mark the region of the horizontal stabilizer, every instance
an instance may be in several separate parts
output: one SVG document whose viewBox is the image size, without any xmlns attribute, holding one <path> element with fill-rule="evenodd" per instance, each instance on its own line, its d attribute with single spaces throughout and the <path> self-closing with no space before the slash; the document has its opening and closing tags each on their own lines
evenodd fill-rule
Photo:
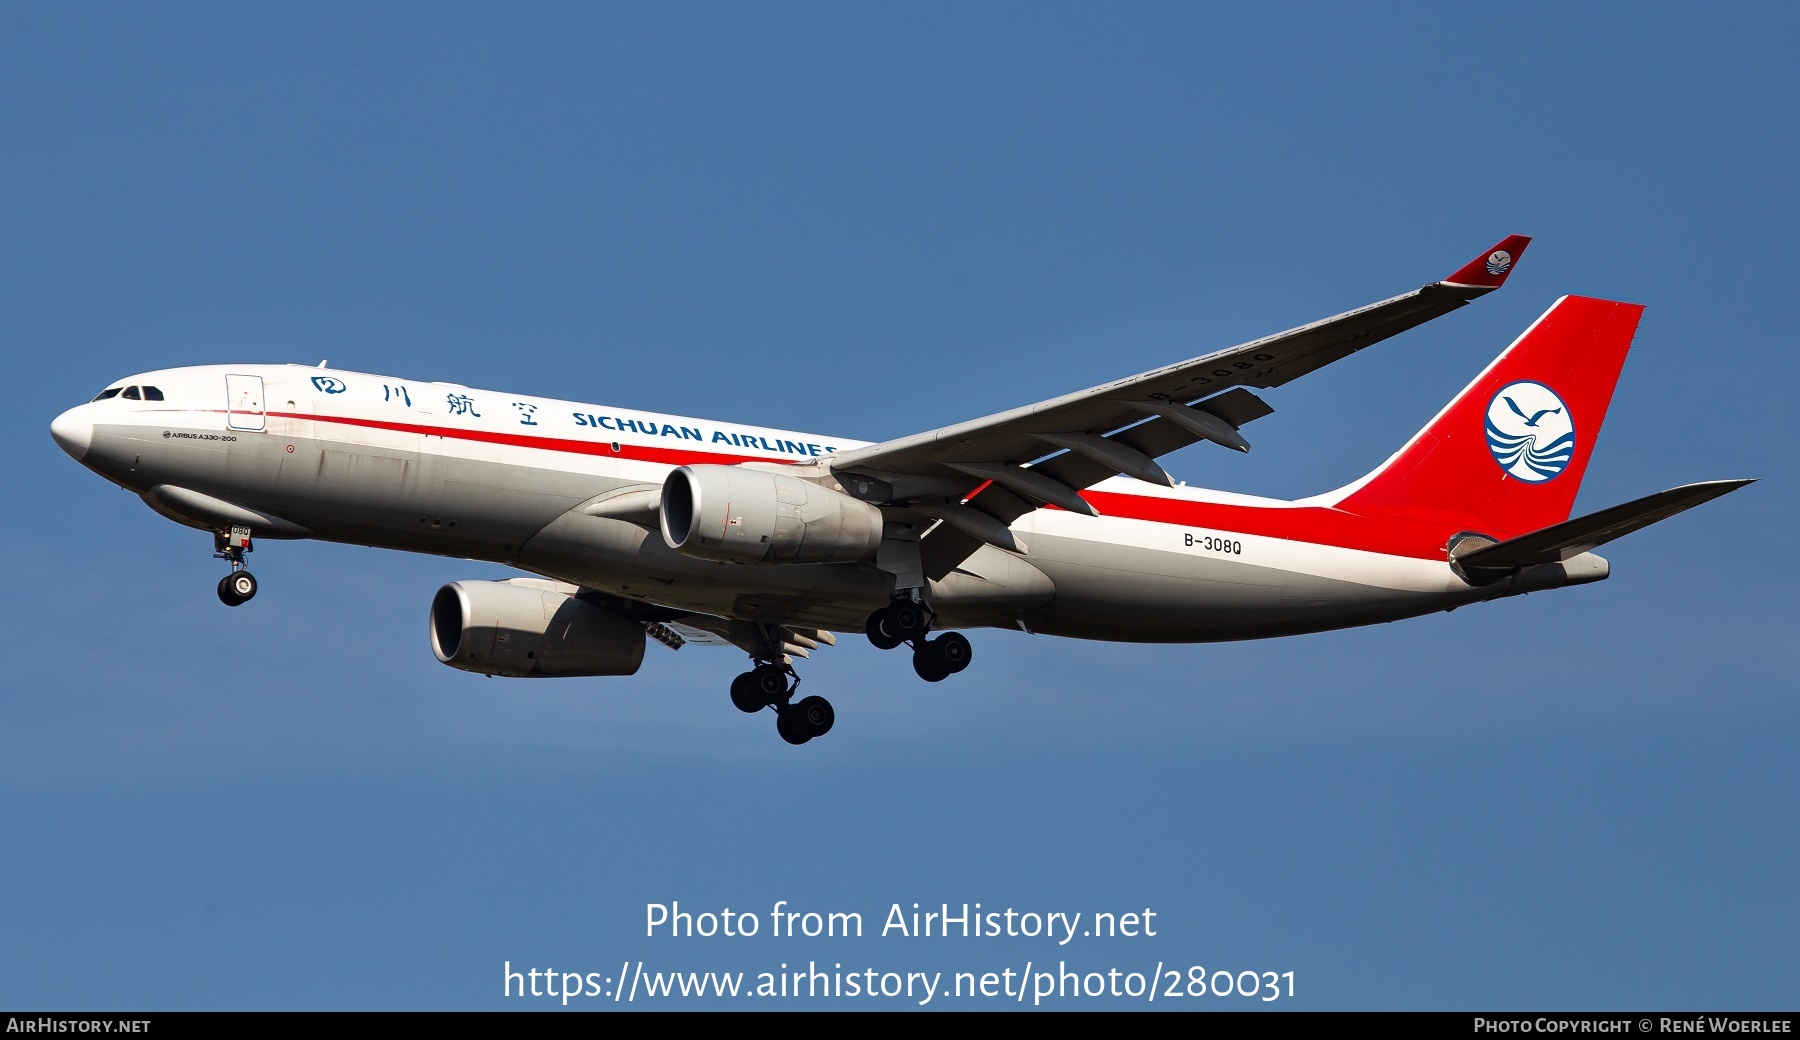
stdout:
<svg viewBox="0 0 1800 1040">
<path fill-rule="evenodd" d="M 1522 536 L 1455 554 L 1455 564 L 1468 571 L 1492 571 L 1565 561 L 1608 542 L 1753 483 L 1753 478 L 1693 483 L 1559 523 Z"/>
</svg>

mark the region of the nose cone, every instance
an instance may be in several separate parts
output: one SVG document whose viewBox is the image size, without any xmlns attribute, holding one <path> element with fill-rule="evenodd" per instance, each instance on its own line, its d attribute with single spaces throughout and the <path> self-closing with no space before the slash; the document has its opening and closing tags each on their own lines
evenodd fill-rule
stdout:
<svg viewBox="0 0 1800 1040">
<path fill-rule="evenodd" d="M 93 424 L 86 406 L 78 406 L 59 415 L 51 422 L 51 435 L 58 445 L 76 460 L 83 461 L 92 442 Z"/>
</svg>

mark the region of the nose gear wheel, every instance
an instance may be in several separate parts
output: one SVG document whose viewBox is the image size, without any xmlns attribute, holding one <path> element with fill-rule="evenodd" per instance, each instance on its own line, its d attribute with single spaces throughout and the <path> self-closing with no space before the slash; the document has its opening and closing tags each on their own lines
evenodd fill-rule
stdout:
<svg viewBox="0 0 1800 1040">
<path fill-rule="evenodd" d="M 253 598 L 257 590 L 257 581 L 248 570 L 237 570 L 221 579 L 217 587 L 217 592 L 221 601 L 229 606 L 239 606 Z"/>
</svg>

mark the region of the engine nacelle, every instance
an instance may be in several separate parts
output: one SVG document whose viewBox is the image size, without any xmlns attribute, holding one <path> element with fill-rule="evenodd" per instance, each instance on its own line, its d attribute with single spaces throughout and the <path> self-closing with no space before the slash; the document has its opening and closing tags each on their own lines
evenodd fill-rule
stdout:
<svg viewBox="0 0 1800 1040">
<path fill-rule="evenodd" d="M 664 482 L 659 516 L 666 544 L 689 556 L 732 563 L 849 563 L 873 558 L 882 538 L 883 522 L 879 508 L 841 493 L 785 474 L 735 466 L 701 465 L 676 468 Z"/>
<path fill-rule="evenodd" d="M 643 625 L 556 589 L 571 587 L 527 579 L 512 581 L 458 581 L 443 586 L 434 597 L 430 614 L 430 632 L 433 651 L 440 662 L 466 671 L 514 677 L 622 676 L 637 672 L 646 647 Z"/>
</svg>

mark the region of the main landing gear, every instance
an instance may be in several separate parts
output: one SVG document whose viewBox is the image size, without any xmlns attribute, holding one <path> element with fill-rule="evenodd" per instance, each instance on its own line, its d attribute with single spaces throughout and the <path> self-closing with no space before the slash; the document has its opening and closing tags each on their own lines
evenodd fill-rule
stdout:
<svg viewBox="0 0 1800 1040">
<path fill-rule="evenodd" d="M 965 669 L 972 659 L 972 646 L 961 633 L 949 632 L 934 638 L 926 638 L 936 618 L 923 604 L 909 599 L 896 599 L 886 607 L 872 613 L 865 624 L 865 631 L 872 644 L 883 650 L 895 649 L 904 643 L 914 648 L 912 658 L 915 672 L 927 682 L 937 682 Z"/>
<path fill-rule="evenodd" d="M 800 745 L 831 731 L 836 715 L 830 702 L 819 696 L 796 697 L 799 678 L 793 666 L 793 657 L 804 657 L 822 641 L 835 642 L 824 633 L 790 630 L 778 625 L 758 624 L 753 638 L 740 633 L 734 641 L 750 652 L 755 667 L 732 680 L 729 693 L 734 706 L 747 714 L 774 708 L 778 733 L 787 743 Z M 938 682 L 968 667 L 973 651 L 968 639 L 956 631 L 929 637 L 936 615 L 919 600 L 904 592 L 885 607 L 870 616 L 864 628 L 872 643 L 880 649 L 895 649 L 904 643 L 911 646 L 914 669 L 925 681 Z"/>
<path fill-rule="evenodd" d="M 245 555 L 253 550 L 249 528 L 235 526 L 226 531 L 215 531 L 215 558 L 224 559 L 230 563 L 231 572 L 220 581 L 217 587 L 218 598 L 225 604 L 233 607 L 241 605 L 254 597 L 258 588 L 257 580 L 245 567 Z"/>
<path fill-rule="evenodd" d="M 835 714 L 829 701 L 817 695 L 792 699 L 800 680 L 791 665 L 760 662 L 750 671 L 740 674 L 731 684 L 731 701 L 740 710 L 751 714 L 773 706 L 777 716 L 777 732 L 787 743 L 799 745 L 828 732 L 834 724 Z"/>
</svg>

